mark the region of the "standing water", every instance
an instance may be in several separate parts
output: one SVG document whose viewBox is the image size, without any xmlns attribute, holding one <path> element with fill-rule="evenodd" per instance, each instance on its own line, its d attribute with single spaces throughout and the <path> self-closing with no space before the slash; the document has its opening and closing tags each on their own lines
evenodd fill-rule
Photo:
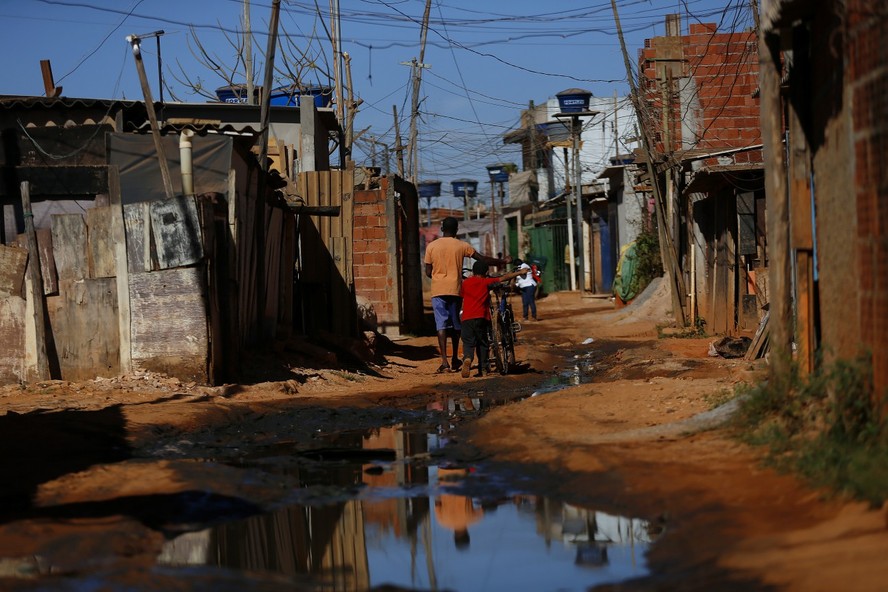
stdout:
<svg viewBox="0 0 888 592">
<path fill-rule="evenodd" d="M 643 557 L 653 536 L 648 523 L 572 506 L 521 490 L 512 479 L 489 473 L 476 466 L 439 466 L 434 463 L 435 451 L 446 442 L 437 434 L 417 433 L 404 425 L 339 435 L 324 448 L 301 452 L 285 469 L 301 485 L 290 494 L 289 502 L 272 512 L 218 525 L 171 539 L 165 546 L 158 563 L 177 569 L 223 570 L 281 576 L 306 584 L 306 577 L 320 590 L 367 590 L 387 584 L 409 589 L 466 591 L 489 590 L 580 591 L 599 584 L 617 582 L 647 574 Z M 280 464 L 279 449 L 273 458 L 251 458 L 251 465 Z M 468 400 L 451 402 L 454 409 L 479 405 Z"/>
</svg>

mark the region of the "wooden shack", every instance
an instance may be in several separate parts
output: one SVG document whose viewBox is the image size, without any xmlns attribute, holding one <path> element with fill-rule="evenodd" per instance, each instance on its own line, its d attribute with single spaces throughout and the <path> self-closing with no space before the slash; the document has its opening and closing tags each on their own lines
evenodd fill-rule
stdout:
<svg viewBox="0 0 888 592">
<path fill-rule="evenodd" d="M 70 99 L 16 99 L 0 100 L 0 128 L 3 152 L 0 158 L 0 335 L 5 346 L 0 355 L 0 382 L 17 382 L 49 377 L 76 380 L 143 370 L 162 372 L 186 380 L 209 384 L 227 379 L 237 371 L 243 350 L 299 329 L 294 291 L 299 257 L 296 205 L 286 195 L 287 175 L 293 173 L 293 146 L 315 144 L 315 140 L 287 131 L 294 110 L 279 113 L 280 137 L 293 137 L 295 144 L 277 144 L 277 171 L 265 179 L 266 194 L 259 196 L 261 171 L 253 149 L 258 136 L 244 111 L 255 107 L 208 105 L 207 110 L 220 116 L 230 112 L 235 124 L 168 111 L 162 138 L 163 153 L 175 185 L 175 195 L 167 195 L 161 182 L 159 159 L 151 136 L 145 133 L 145 106 L 131 102 Z M 191 131 L 194 195 L 183 195 L 178 140 L 183 130 Z M 39 250 L 42 287 L 25 281 L 28 266 L 37 261 L 27 251 L 26 221 L 32 221 Z M 338 178 L 343 188 L 353 184 L 347 172 L 320 171 L 303 174 Z M 311 113 L 313 128 L 327 139 L 326 119 Z M 348 210 L 338 224 L 351 229 Z M 23 188 L 30 194 L 27 207 L 21 197 Z M 329 242 L 324 236 L 316 238 L 324 249 Z M 42 318 L 32 312 L 41 308 L 46 311 Z"/>
</svg>

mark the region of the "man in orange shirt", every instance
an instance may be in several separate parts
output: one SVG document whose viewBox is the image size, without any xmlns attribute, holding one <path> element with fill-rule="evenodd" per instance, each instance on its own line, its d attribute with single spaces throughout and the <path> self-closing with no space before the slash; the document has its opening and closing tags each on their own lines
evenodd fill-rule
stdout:
<svg viewBox="0 0 888 592">
<path fill-rule="evenodd" d="M 458 355 L 459 342 L 461 333 L 460 312 L 461 305 L 460 290 L 462 282 L 463 262 L 465 258 L 472 258 L 490 265 L 506 265 L 512 258 L 500 259 L 487 256 L 478 252 L 468 243 L 457 239 L 458 223 L 457 218 L 447 217 L 442 222 L 442 237 L 433 241 L 427 246 L 424 260 L 426 274 L 431 280 L 431 298 L 442 362 L 436 372 L 458 371 L 462 363 Z M 451 338 L 453 352 L 450 364 L 447 357 L 447 341 L 448 333 Z"/>
</svg>

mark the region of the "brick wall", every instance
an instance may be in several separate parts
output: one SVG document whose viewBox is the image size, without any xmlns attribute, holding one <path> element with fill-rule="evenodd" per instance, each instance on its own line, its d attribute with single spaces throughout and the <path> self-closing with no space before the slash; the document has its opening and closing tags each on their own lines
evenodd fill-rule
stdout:
<svg viewBox="0 0 888 592">
<path fill-rule="evenodd" d="M 394 249 L 390 248 L 389 233 L 393 231 L 387 216 L 387 183 L 383 179 L 382 188 L 377 190 L 356 190 L 354 196 L 354 237 L 353 244 L 355 292 L 357 296 L 362 296 L 368 299 L 374 306 L 380 325 L 394 323 L 396 327 L 398 323 L 396 275 L 391 271 L 397 269 Z"/>
<path fill-rule="evenodd" d="M 877 392 L 884 392 L 888 387 L 888 201 L 884 198 L 888 191 L 888 171 L 885 167 L 888 153 L 888 77 L 888 51 L 884 42 L 888 31 L 888 18 L 871 18 L 871 2 L 867 0 L 849 0 L 847 7 L 848 82 L 851 91 L 852 131 L 855 172 L 855 191 L 858 226 L 857 253 L 860 264 L 860 282 L 857 288 L 861 314 L 860 325 L 860 337 L 863 344 L 873 355 L 873 365 Z"/>
<path fill-rule="evenodd" d="M 676 38 L 660 37 L 649 40 L 641 53 L 641 67 L 644 74 L 645 96 L 650 108 L 652 129 L 656 130 L 660 150 L 672 151 L 687 148 L 714 150 L 749 147 L 761 143 L 760 110 L 758 98 L 752 97 L 758 85 L 758 59 L 757 40 L 752 32 L 717 33 L 715 24 L 690 24 L 688 35 L 681 36 L 676 52 Z M 673 80 L 669 98 L 663 99 L 668 71 Z M 664 120 L 664 99 L 671 103 L 670 115 Z M 750 155 L 739 154 L 736 159 L 749 161 Z M 760 162 L 760 153 L 752 153 L 752 158 Z M 671 147 L 664 145 L 668 136 Z"/>
</svg>

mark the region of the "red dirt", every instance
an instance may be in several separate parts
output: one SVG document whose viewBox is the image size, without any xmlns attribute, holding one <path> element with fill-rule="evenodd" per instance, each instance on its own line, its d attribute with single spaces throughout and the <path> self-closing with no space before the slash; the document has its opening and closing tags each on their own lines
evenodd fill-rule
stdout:
<svg viewBox="0 0 888 592">
<path fill-rule="evenodd" d="M 796 479 L 762 467 L 761 452 L 736 442 L 722 428 L 697 431 L 675 424 L 711 408 L 714 398 L 762 375 L 765 364 L 708 357 L 710 339 L 658 339 L 657 324 L 666 321 L 661 300 L 616 311 L 607 299 L 581 299 L 575 294 L 559 293 L 538 301 L 541 322 L 528 324 L 521 334 L 516 356 L 537 372 L 550 373 L 582 366 L 592 381 L 496 408 L 464 427 L 454 455 L 516 465 L 534 478 L 541 491 L 599 510 L 645 518 L 664 530 L 648 556 L 653 573 L 649 578 L 607 588 L 641 590 L 885 590 L 888 579 L 888 513 L 809 489 Z M 148 374 L 75 384 L 60 381 L 0 388 L 0 408 L 5 415 L 37 410 L 95 412 L 95 431 L 115 424 L 128 445 L 149 442 L 160 434 L 180 433 L 233 422 L 247 414 L 268 413 L 296 405 L 360 406 L 404 405 L 431 390 L 472 393 L 480 388 L 514 388 L 540 382 L 541 374 L 463 380 L 459 374 L 436 374 L 435 338 L 418 337 L 396 342 L 386 353 L 379 377 L 352 377 L 341 372 L 294 367 L 292 380 L 209 388 Z M 210 488 L 219 495 L 237 495 L 239 485 L 218 480 L 218 466 L 211 475 L 192 460 L 56 469 L 48 462 L 31 497 L 37 510 L 121 498 Z M 161 542 L 160 535 L 127 517 L 54 521 L 37 518 L 0 522 L 0 558 L 21 558 L 51 550 L 55 564 L 83 569 L 84 543 L 107 551 L 121 567 L 140 571 L 151 564 Z M 262 500 L 267 491 L 257 482 L 253 499 Z M 5 474 L 21 470 L 11 460 Z"/>
</svg>

